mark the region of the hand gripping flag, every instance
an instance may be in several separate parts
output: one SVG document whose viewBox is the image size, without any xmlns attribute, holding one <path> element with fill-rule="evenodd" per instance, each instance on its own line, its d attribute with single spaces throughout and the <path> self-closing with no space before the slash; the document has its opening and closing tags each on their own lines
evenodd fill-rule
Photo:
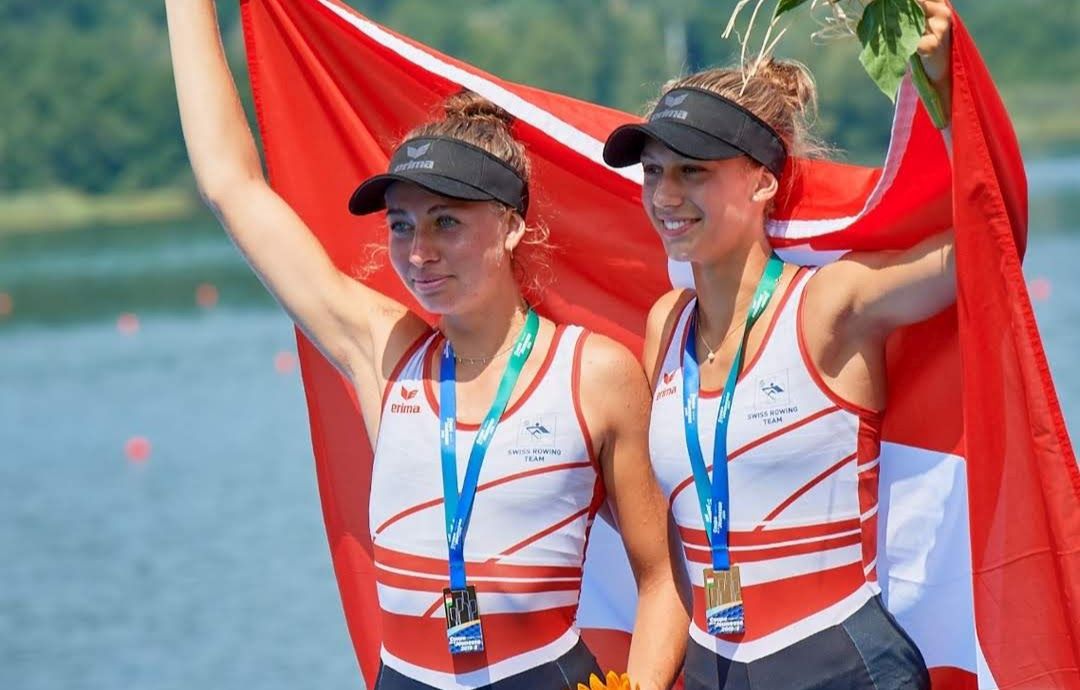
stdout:
<svg viewBox="0 0 1080 690">
<path fill-rule="evenodd" d="M 821 264 L 852 250 L 901 249 L 951 226 L 956 230 L 958 306 L 889 339 L 889 398 L 882 450 L 877 574 L 889 607 L 917 642 L 939 688 L 1080 688 L 1080 480 L 1019 266 L 1026 238 L 1026 183 L 1015 136 L 992 82 L 962 23 L 954 25 L 953 175 L 947 151 L 908 83 L 901 89 L 889 153 L 881 170 L 825 162 L 793 161 L 770 234 L 787 260 Z M 533 210 L 547 222 L 560 249 L 553 261 L 554 280 L 539 308 L 556 321 L 579 323 L 640 350 L 645 313 L 660 294 L 689 278 L 685 265 L 669 264 L 639 205 L 640 169 L 612 170 L 601 163 L 602 141 L 613 128 L 632 119 L 626 114 L 499 79 L 370 22 L 338 0 L 241 0 L 250 72 L 271 183 L 309 225 L 340 269 L 353 274 L 366 260 L 365 248 L 384 240 L 381 220 L 350 217 L 345 202 L 360 179 L 384 170 L 392 146 L 404 133 L 436 112 L 439 102 L 466 86 L 510 111 L 534 161 Z M 378 667 L 380 634 L 368 509 L 372 452 L 351 388 L 298 331 L 299 345 L 324 519 L 347 621 L 364 677 L 371 686 Z M 604 668 L 625 668 L 635 588 L 615 529 L 600 519 L 590 537 L 578 622 Z M 388 266 L 365 279 L 371 286 L 415 308 L 415 304 Z"/>
</svg>

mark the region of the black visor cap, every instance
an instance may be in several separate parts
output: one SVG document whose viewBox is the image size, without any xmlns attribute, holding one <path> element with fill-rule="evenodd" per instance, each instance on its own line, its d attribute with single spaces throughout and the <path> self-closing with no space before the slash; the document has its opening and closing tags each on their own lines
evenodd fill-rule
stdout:
<svg viewBox="0 0 1080 690">
<path fill-rule="evenodd" d="M 496 200 L 510 206 L 524 216 L 528 205 L 528 192 L 524 182 L 513 169 L 496 157 L 479 148 L 458 140 L 444 137 L 427 137 L 406 141 L 396 150 L 391 159 L 388 172 L 368 179 L 355 190 L 349 202 L 349 211 L 356 215 L 365 215 L 386 209 L 385 194 L 390 186 L 398 181 L 412 183 L 441 196 L 470 201 Z"/>
<path fill-rule="evenodd" d="M 699 130 L 673 123 L 660 121 L 651 123 L 623 125 L 616 129 L 609 137 L 605 145 L 604 154 L 605 162 L 614 167 L 626 167 L 640 163 L 643 150 L 650 140 L 655 140 L 684 157 L 700 160 L 721 160 L 744 155 L 742 150 Z"/>
<path fill-rule="evenodd" d="M 778 134 L 769 126 L 743 107 L 711 92 L 694 88 L 677 88 L 662 97 L 646 123 L 624 125 L 614 130 L 605 143 L 604 161 L 613 167 L 626 167 L 640 163 L 642 151 L 650 139 L 658 141 L 680 155 L 699 160 L 722 160 L 745 155 L 763 165 L 780 178 L 787 160 L 786 148 Z"/>
</svg>

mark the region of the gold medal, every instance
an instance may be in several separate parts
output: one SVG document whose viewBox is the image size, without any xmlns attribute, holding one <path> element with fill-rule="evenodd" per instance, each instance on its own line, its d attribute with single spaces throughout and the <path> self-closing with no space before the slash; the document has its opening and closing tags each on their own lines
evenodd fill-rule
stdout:
<svg viewBox="0 0 1080 690">
<path fill-rule="evenodd" d="M 745 632 L 745 620 L 741 588 L 740 566 L 734 565 L 728 570 L 717 570 L 709 568 L 704 569 L 705 603 L 706 622 L 708 631 L 712 635 L 740 634 Z"/>
</svg>

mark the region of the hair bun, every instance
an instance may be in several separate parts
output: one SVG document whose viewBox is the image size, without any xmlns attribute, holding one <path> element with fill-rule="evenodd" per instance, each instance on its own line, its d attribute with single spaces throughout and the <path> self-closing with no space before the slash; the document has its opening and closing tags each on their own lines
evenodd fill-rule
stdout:
<svg viewBox="0 0 1080 690">
<path fill-rule="evenodd" d="M 443 105 L 444 117 L 448 120 L 456 120 L 489 121 L 509 127 L 513 124 L 514 118 L 510 113 L 477 93 L 467 89 L 459 92 L 447 98 Z"/>
<path fill-rule="evenodd" d="M 767 83 L 781 95 L 797 112 L 808 113 L 816 112 L 817 106 L 816 86 L 811 72 L 803 63 L 793 60 L 781 60 L 769 57 L 753 65 L 753 78 L 759 79 Z"/>
</svg>

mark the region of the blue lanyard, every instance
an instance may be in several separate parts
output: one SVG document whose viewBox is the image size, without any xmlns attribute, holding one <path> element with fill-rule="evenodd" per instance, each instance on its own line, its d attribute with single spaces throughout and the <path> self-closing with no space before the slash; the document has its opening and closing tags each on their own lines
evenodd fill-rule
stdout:
<svg viewBox="0 0 1080 690">
<path fill-rule="evenodd" d="M 698 407 L 700 391 L 700 370 L 696 355 L 697 324 L 695 315 L 690 316 L 682 360 L 683 380 L 683 408 L 685 436 L 697 493 L 715 570 L 727 570 L 730 566 L 728 539 L 730 520 L 727 433 L 734 394 L 744 355 L 749 332 L 765 310 L 779 282 L 783 269 L 783 263 L 774 253 L 770 258 L 756 289 L 749 309 L 742 339 L 734 358 L 725 383 L 717 416 L 713 456 L 713 473 L 710 481 L 701 446 L 698 428 Z"/>
<path fill-rule="evenodd" d="M 530 308 L 524 328 L 518 336 L 503 374 L 493 403 L 474 440 L 460 494 L 458 490 L 456 442 L 456 360 L 452 346 L 448 339 L 441 355 L 440 380 L 440 421 L 441 455 L 447 541 L 449 549 L 450 589 L 466 589 L 464 542 L 470 520 L 482 464 L 498 423 L 504 412 L 515 385 L 534 346 L 539 328 L 539 316 Z"/>
</svg>

